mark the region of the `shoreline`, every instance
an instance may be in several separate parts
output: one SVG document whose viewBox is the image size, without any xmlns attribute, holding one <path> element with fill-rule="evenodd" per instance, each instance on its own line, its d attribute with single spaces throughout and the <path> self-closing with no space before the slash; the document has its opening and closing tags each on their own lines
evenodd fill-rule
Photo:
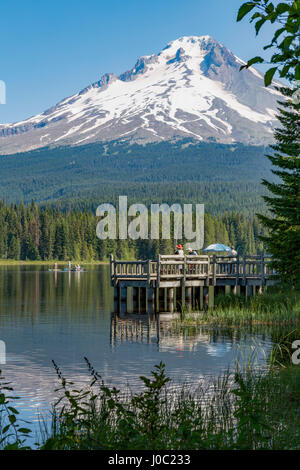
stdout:
<svg viewBox="0 0 300 470">
<path fill-rule="evenodd" d="M 66 266 L 68 265 L 68 261 L 49 260 L 50 261 L 36 260 L 1 260 L 0 258 L 0 266 L 19 266 L 28 265 L 45 266 L 49 265 L 53 266 L 56 262 L 58 266 Z M 71 259 L 72 265 L 79 263 L 82 265 L 108 265 L 110 261 L 84 261 L 78 260 L 72 261 Z"/>
</svg>

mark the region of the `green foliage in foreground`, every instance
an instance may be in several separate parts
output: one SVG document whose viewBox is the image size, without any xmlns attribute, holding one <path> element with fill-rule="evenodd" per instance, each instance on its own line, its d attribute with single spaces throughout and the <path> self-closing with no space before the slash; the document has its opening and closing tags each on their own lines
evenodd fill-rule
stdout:
<svg viewBox="0 0 300 470">
<path fill-rule="evenodd" d="M 279 276 L 291 285 L 299 285 L 300 281 L 300 166 L 300 102 L 294 100 L 292 95 L 295 90 L 287 88 L 279 89 L 288 100 L 279 103 L 281 106 L 279 120 L 282 126 L 275 132 L 276 144 L 271 148 L 275 151 L 273 156 L 269 155 L 268 158 L 274 166 L 273 173 L 281 179 L 279 183 L 263 180 L 263 184 L 272 195 L 264 197 L 271 213 L 271 217 L 259 216 L 262 223 L 269 231 L 269 235 L 263 238 L 274 259 L 273 264 Z"/>
<path fill-rule="evenodd" d="M 18 419 L 19 412 L 11 403 L 19 398 L 13 395 L 12 394 L 13 390 L 9 383 L 5 381 L 1 374 L 1 369 L 0 371 L 0 449 L 11 450 L 27 450 L 30 448 L 26 444 L 26 437 L 31 434 L 31 430 L 27 426 L 26 422 L 24 426 L 24 421 Z"/>
<path fill-rule="evenodd" d="M 187 387 L 172 390 L 169 385 L 170 379 L 166 376 L 164 364 L 160 363 L 151 373 L 151 378 L 141 377 L 144 388 L 140 393 L 123 395 L 119 390 L 106 386 L 99 375 L 86 359 L 91 377 L 90 387 L 83 390 L 77 390 L 75 385 L 64 378 L 59 368 L 55 366 L 61 383 L 60 396 L 55 407 L 52 428 L 44 429 L 42 442 L 37 448 L 44 450 L 79 450 L 88 449 L 95 450 L 188 449 L 300 449 L 299 433 L 300 371 L 297 367 L 291 367 L 281 371 L 273 369 L 266 373 L 238 372 L 221 376 L 213 383 L 202 385 L 195 391 Z M 2 448 L 24 448 L 24 444 L 17 434 L 8 436 L 7 430 L 2 428 Z M 3 412 L 3 403 L 0 409 Z"/>
<path fill-rule="evenodd" d="M 290 0 L 274 2 L 270 0 L 255 0 L 249 1 L 242 4 L 238 12 L 237 21 L 241 21 L 248 13 L 252 12 L 250 22 L 254 22 L 256 34 L 258 34 L 263 25 L 267 23 L 276 24 L 280 27 L 274 33 L 270 43 L 265 46 L 263 50 L 273 49 L 274 52 L 269 63 L 274 66 L 269 68 L 265 74 L 265 85 L 268 86 L 272 81 L 274 74 L 278 71 L 281 77 L 287 78 L 291 80 L 300 80 L 300 66 L 299 62 L 300 48 L 300 0 Z M 248 61 L 246 68 L 256 63 L 261 63 L 265 60 L 258 56 Z"/>
</svg>

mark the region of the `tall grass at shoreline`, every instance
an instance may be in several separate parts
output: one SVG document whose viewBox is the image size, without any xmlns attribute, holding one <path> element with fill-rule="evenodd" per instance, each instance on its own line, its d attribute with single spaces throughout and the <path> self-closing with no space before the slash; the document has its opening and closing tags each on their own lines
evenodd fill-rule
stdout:
<svg viewBox="0 0 300 470">
<path fill-rule="evenodd" d="M 244 326 L 256 324 L 288 325 L 300 323 L 300 291 L 285 290 L 276 288 L 278 289 L 269 289 L 261 294 L 250 297 L 232 295 L 216 295 L 214 308 L 203 312 L 182 312 L 181 324 L 199 324 L 215 326 Z"/>
</svg>

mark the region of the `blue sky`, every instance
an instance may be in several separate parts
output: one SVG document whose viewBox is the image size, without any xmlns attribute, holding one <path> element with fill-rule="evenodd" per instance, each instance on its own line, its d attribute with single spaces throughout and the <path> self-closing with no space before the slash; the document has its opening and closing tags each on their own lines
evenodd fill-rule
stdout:
<svg viewBox="0 0 300 470">
<path fill-rule="evenodd" d="M 7 89 L 7 103 L 0 106 L 0 123 L 6 123 L 24 119 L 45 110 L 62 99 L 73 94 L 101 77 L 104 73 L 111 72 L 118 74 L 132 67 L 139 56 L 158 52 L 169 42 L 183 35 L 210 35 L 225 45 L 241 58 L 245 60 L 262 53 L 262 48 L 270 37 L 270 31 L 267 27 L 256 39 L 252 24 L 245 20 L 241 23 L 236 23 L 236 13 L 243 0 L 87 0 L 42 0 L 2 0 L 1 5 L 0 27 L 1 53 L 0 80 L 5 81 Z"/>
</svg>

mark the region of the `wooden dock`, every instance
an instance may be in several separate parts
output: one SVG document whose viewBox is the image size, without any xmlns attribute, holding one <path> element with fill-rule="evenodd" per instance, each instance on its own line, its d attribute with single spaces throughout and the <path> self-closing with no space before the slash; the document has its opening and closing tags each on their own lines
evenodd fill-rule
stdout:
<svg viewBox="0 0 300 470">
<path fill-rule="evenodd" d="M 243 294 L 247 296 L 254 295 L 261 292 L 264 287 L 275 283 L 274 277 L 275 271 L 270 267 L 271 257 L 262 255 L 239 257 L 198 255 L 200 256 L 159 255 L 157 260 L 147 260 L 129 261 L 115 260 L 111 255 L 110 264 L 111 283 L 114 288 L 114 311 L 120 313 L 139 313 L 170 312 L 197 309 L 201 310 L 214 306 L 214 296 L 221 292 L 226 293 Z"/>
</svg>

